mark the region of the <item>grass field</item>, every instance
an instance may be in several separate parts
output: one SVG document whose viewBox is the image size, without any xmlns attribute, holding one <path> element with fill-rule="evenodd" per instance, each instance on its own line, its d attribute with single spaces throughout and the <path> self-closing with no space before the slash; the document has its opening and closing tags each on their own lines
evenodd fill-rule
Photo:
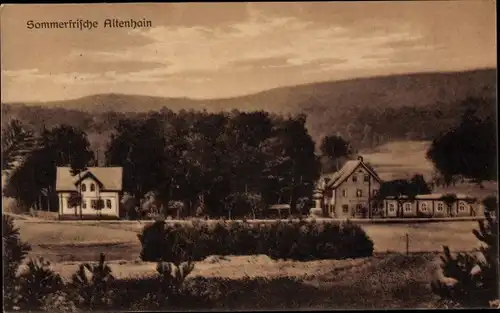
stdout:
<svg viewBox="0 0 500 313">
<path fill-rule="evenodd" d="M 371 164 L 383 180 L 400 179 L 409 178 L 415 174 L 422 174 L 427 181 L 431 178 L 433 167 L 432 163 L 426 158 L 426 153 L 430 143 L 426 141 L 394 141 L 377 147 L 373 149 L 359 151 L 365 161 Z"/>
<path fill-rule="evenodd" d="M 145 224 L 144 222 L 119 222 L 97 221 L 65 222 L 35 220 L 16 220 L 16 224 L 20 229 L 22 239 L 30 243 L 33 247 L 32 256 L 43 256 L 50 261 L 80 261 L 93 260 L 101 252 L 105 252 L 110 260 L 135 260 L 139 257 L 140 246 L 137 236 Z M 477 227 L 477 222 L 471 221 L 455 221 L 451 222 L 392 224 L 361 224 L 363 228 L 374 243 L 375 253 L 395 252 L 406 253 L 406 234 L 408 234 L 409 244 L 409 252 L 441 252 L 444 245 L 448 246 L 454 251 L 469 251 L 478 247 L 480 243 L 472 234 L 472 230 Z"/>
<path fill-rule="evenodd" d="M 478 247 L 479 243 L 472 234 L 472 229 L 477 227 L 477 222 L 438 222 L 434 223 L 404 224 L 366 224 L 362 226 L 375 243 L 375 256 L 366 258 L 341 260 L 321 260 L 306 262 L 275 260 L 263 255 L 247 256 L 211 256 L 197 263 L 190 279 L 204 278 L 221 287 L 220 298 L 216 302 L 222 309 L 282 309 L 287 308 L 354 309 L 377 308 L 432 308 L 438 306 L 436 296 L 430 291 L 429 282 L 437 275 L 438 257 L 443 245 L 449 245 L 452 251 L 469 250 Z M 82 261 L 96 261 L 100 252 L 106 253 L 113 273 L 118 278 L 149 277 L 156 274 L 155 263 L 139 261 L 140 246 L 136 236 L 145 223 L 133 222 L 88 221 L 78 222 L 54 222 L 31 219 L 18 220 L 14 221 L 20 229 L 22 239 L 27 241 L 34 247 L 31 256 L 42 256 L 52 262 L 52 267 L 66 279 L 70 278 Z M 408 232 L 410 255 L 405 255 L 406 247 L 405 236 Z M 279 279 L 284 277 L 296 278 L 297 282 Z"/>
</svg>

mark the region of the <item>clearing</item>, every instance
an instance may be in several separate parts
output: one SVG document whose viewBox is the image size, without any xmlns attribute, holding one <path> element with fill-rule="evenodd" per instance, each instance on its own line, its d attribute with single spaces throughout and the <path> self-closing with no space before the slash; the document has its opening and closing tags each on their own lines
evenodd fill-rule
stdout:
<svg viewBox="0 0 500 313">
<path fill-rule="evenodd" d="M 221 289 L 217 305 L 225 309 L 270 309 L 303 308 L 342 309 L 387 308 L 433 308 L 438 306 L 436 296 L 432 294 L 429 283 L 436 275 L 438 256 L 443 244 L 449 245 L 453 251 L 469 250 L 479 246 L 471 230 L 477 226 L 477 222 L 443 222 L 439 223 L 400 224 L 367 224 L 362 226 L 375 243 L 375 256 L 366 258 L 341 260 L 322 260 L 303 262 L 272 260 L 266 256 L 211 256 L 197 263 L 190 279 L 201 277 L 210 280 L 213 287 Z M 100 252 L 105 252 L 114 275 L 118 278 L 149 277 L 156 274 L 155 263 L 139 261 L 140 246 L 135 234 L 145 225 L 138 222 L 116 222 L 102 221 L 62 222 L 27 219 L 22 220 L 16 219 L 16 224 L 20 229 L 22 239 L 27 241 L 34 247 L 31 256 L 42 256 L 52 262 L 52 267 L 67 281 L 82 261 L 96 261 Z M 407 232 L 409 236 L 410 254 L 398 253 L 406 250 L 405 236 Z M 286 277 L 294 278 L 298 281 L 282 280 Z"/>
<path fill-rule="evenodd" d="M 20 228 L 21 238 L 31 244 L 33 250 L 29 255 L 34 256 L 41 256 L 53 262 L 64 261 L 82 261 L 95 260 L 101 252 L 106 253 L 108 260 L 137 260 L 141 247 L 136 235 L 144 228 L 145 222 L 85 221 L 48 221 L 33 219 L 16 219 L 15 224 Z M 449 246 L 452 251 L 470 251 L 480 246 L 480 242 L 472 235 L 472 230 L 478 227 L 477 221 L 450 221 L 446 222 L 393 224 L 362 224 L 361 226 L 373 241 L 375 246 L 375 253 L 397 252 L 406 253 L 406 234 L 408 234 L 408 242 L 409 252 L 441 252 L 444 245 Z"/>
</svg>

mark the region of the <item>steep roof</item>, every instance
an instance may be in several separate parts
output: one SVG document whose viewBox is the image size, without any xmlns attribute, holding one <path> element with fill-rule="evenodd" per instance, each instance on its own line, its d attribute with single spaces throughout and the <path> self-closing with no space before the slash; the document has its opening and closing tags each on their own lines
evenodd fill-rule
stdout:
<svg viewBox="0 0 500 313">
<path fill-rule="evenodd" d="M 329 180 L 324 187 L 329 188 L 336 188 L 350 176 L 351 176 L 354 171 L 360 166 L 361 166 L 368 172 L 377 180 L 381 183 L 381 180 L 378 175 L 374 171 L 367 167 L 360 156 L 357 160 L 351 160 L 347 161 L 344 165 L 339 171 L 329 174 L 322 175 L 320 179 L 324 181 L 325 178 Z"/>
<path fill-rule="evenodd" d="M 93 176 L 102 185 L 102 189 L 107 190 L 118 191 L 122 191 L 122 183 L 123 171 L 122 167 L 90 167 L 79 175 L 75 176 L 71 175 L 70 167 L 57 167 L 56 178 L 56 191 L 77 191 L 76 184 L 80 178 L 89 175 Z"/>
</svg>

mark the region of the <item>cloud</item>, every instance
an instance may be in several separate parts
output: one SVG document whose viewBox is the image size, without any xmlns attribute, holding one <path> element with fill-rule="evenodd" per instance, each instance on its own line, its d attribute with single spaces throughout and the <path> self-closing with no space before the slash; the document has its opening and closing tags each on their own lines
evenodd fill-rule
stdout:
<svg viewBox="0 0 500 313">
<path fill-rule="evenodd" d="M 322 68 L 327 69 L 331 67 L 346 69 L 357 69 L 364 66 L 372 68 L 380 65 L 379 58 L 385 58 L 384 66 L 390 64 L 391 58 L 404 50 L 411 50 L 423 40 L 422 36 L 405 28 L 369 33 L 336 25 L 327 25 L 302 20 L 295 17 L 267 17 L 260 15 L 249 20 L 224 27 L 209 28 L 205 27 L 184 27 L 162 26 L 144 30 L 135 29 L 129 33 L 143 36 L 153 42 L 144 46 L 112 51 L 86 51 L 85 56 L 91 60 L 102 62 L 141 62 L 159 65 L 155 68 L 131 72 L 126 77 L 122 75 L 113 75 L 117 80 L 138 81 L 145 81 L 165 79 L 173 75 L 189 75 L 213 73 L 235 70 L 240 71 L 263 68 L 297 67 L 318 66 L 322 64 Z M 377 60 L 364 59 L 366 55 L 379 55 Z"/>
<path fill-rule="evenodd" d="M 37 80 L 50 80 L 57 83 L 64 84 L 72 84 L 86 82 L 90 82 L 102 75 L 93 73 L 80 73 L 76 72 L 66 73 L 42 73 L 36 68 L 32 69 L 14 70 L 7 70 L 2 72 L 2 75 L 4 75 L 8 78 L 27 83 L 36 81 Z"/>
<path fill-rule="evenodd" d="M 139 36 L 146 39 L 147 44 L 109 51 L 83 50 L 74 50 L 69 56 L 69 61 L 87 64 L 85 73 L 41 73 L 36 69 L 8 72 L 3 74 L 19 81 L 31 81 L 39 79 L 49 79 L 62 84 L 153 83 L 159 83 L 172 80 L 181 80 L 192 83 L 201 83 L 211 80 L 213 75 L 268 69 L 299 69 L 304 72 L 343 71 L 378 68 L 401 64 L 401 55 L 414 49 L 432 49 L 422 44 L 424 37 L 407 27 L 393 28 L 384 31 L 379 29 L 367 33 L 366 28 L 346 27 L 334 24 L 328 24 L 302 20 L 296 17 L 273 17 L 257 14 L 244 21 L 230 25 L 213 27 L 160 26 L 149 29 L 137 29 L 129 31 L 130 36 Z"/>
</svg>

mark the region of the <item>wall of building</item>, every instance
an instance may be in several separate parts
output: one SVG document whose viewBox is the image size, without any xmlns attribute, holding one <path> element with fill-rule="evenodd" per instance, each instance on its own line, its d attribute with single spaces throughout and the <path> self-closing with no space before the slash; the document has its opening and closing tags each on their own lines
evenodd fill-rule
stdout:
<svg viewBox="0 0 500 313">
<path fill-rule="evenodd" d="M 389 199 L 385 199 L 384 202 L 384 216 L 389 217 L 397 217 L 398 211 L 398 202 L 397 200 Z"/>
<path fill-rule="evenodd" d="M 471 212 L 472 208 L 471 204 L 470 204 L 463 200 L 459 200 L 456 204 L 455 209 L 456 213 L 455 214 L 460 217 L 467 216 L 471 216 Z"/>
<path fill-rule="evenodd" d="M 432 217 L 434 213 L 433 201 L 431 200 L 417 200 L 416 203 L 418 214 L 419 215 L 423 217 Z"/>
<path fill-rule="evenodd" d="M 363 166 L 358 166 L 358 168 L 343 182 L 339 185 L 335 192 L 335 217 L 338 218 L 361 217 L 369 217 L 370 202 L 373 198 L 373 191 L 376 190 L 378 192 L 380 188 L 380 183 L 373 178 Z M 366 175 L 368 180 L 364 180 Z M 356 180 L 352 180 L 354 176 Z"/>
<path fill-rule="evenodd" d="M 99 215 L 119 216 L 119 196 L 118 192 L 103 192 L 95 193 L 90 193 L 82 194 L 82 198 L 81 215 Z M 68 200 L 70 196 L 70 192 L 59 192 L 59 213 L 62 215 L 80 215 L 80 207 L 68 207 Z M 99 212 L 92 207 L 92 201 L 97 201 L 99 196 L 103 200 L 104 208 Z M 111 209 L 106 205 L 110 203 Z"/>
<path fill-rule="evenodd" d="M 402 213 L 403 217 L 416 217 L 418 214 L 418 208 L 417 201 L 405 201 L 401 203 L 401 207 L 402 206 L 400 209 Z"/>
</svg>

